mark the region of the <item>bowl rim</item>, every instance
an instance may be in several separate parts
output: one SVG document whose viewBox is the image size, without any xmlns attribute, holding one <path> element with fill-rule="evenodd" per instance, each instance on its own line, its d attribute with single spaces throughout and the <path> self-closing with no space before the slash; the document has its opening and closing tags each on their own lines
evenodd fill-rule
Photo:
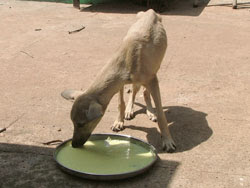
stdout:
<svg viewBox="0 0 250 188">
<path fill-rule="evenodd" d="M 111 136 L 126 138 L 130 140 L 134 140 L 138 142 L 140 142 L 147 146 L 149 151 L 150 151 L 154 154 L 153 158 L 154 158 L 150 163 L 141 168 L 131 171 L 123 173 L 111 174 L 101 174 L 91 173 L 75 170 L 65 166 L 57 160 L 57 155 L 60 150 L 59 149 L 68 142 L 72 140 L 72 138 L 66 140 L 59 144 L 55 149 L 53 155 L 53 157 L 60 169 L 69 174 L 83 178 L 95 180 L 113 180 L 124 179 L 135 176 L 141 174 L 146 171 L 155 164 L 159 157 L 155 148 L 155 147 L 143 140 L 138 138 L 133 137 L 129 135 L 120 134 L 104 133 L 94 133 L 96 134 L 91 134 L 90 138 L 93 137 L 104 136 L 108 137 L 109 136 L 113 137 Z"/>
</svg>

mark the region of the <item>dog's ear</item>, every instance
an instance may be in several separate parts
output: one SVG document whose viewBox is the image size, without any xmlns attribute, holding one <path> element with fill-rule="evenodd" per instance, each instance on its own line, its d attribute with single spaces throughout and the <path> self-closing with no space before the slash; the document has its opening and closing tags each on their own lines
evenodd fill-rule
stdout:
<svg viewBox="0 0 250 188">
<path fill-rule="evenodd" d="M 101 117 L 102 115 L 103 117 L 104 112 L 103 114 L 103 109 L 101 105 L 99 103 L 95 102 L 91 102 L 89 106 L 89 108 L 86 112 L 86 114 L 88 121 L 91 121 Z"/>
<path fill-rule="evenodd" d="M 83 91 L 74 90 L 70 89 L 66 89 L 68 90 L 64 90 L 61 94 L 61 96 L 65 99 L 73 102 L 75 99 L 84 93 Z"/>
</svg>

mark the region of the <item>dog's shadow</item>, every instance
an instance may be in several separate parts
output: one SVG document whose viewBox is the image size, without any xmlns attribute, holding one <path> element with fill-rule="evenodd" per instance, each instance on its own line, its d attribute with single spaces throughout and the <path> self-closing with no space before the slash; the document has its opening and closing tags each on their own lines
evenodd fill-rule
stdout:
<svg viewBox="0 0 250 188">
<path fill-rule="evenodd" d="M 177 106 L 171 106 L 163 108 L 166 109 L 165 114 L 169 123 L 171 124 L 169 127 L 170 130 L 177 146 L 176 152 L 180 152 L 187 151 L 199 145 L 209 139 L 213 133 L 212 129 L 210 128 L 206 119 L 207 114 L 199 111 L 197 111 L 187 107 Z M 162 153 L 161 146 L 161 137 L 160 133 L 156 127 L 149 128 L 139 125 L 137 126 L 131 125 L 125 127 L 130 129 L 142 131 L 147 133 L 147 139 L 149 143 L 156 147 L 157 151 Z M 138 110 L 135 114 L 144 113 L 142 112 L 146 110 Z M 142 105 L 137 103 L 136 104 L 144 108 L 146 107 Z"/>
</svg>

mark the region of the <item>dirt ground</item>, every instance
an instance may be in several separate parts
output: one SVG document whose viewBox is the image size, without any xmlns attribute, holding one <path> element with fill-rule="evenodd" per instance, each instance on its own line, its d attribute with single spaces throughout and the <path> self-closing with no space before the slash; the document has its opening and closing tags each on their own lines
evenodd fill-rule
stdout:
<svg viewBox="0 0 250 188">
<path fill-rule="evenodd" d="M 231 9 L 231 1 L 223 0 L 201 1 L 198 8 L 192 9 L 192 1 L 177 0 L 169 2 L 169 9 L 162 13 L 163 22 L 168 36 L 168 49 L 160 70 L 158 74 L 160 82 L 162 100 L 167 120 L 171 123 L 170 128 L 177 145 L 177 151 L 171 154 L 160 151 L 160 134 L 156 123 L 150 122 L 145 114 L 145 106 L 141 92 L 137 95 L 136 104 L 136 118 L 125 122 L 126 129 L 120 133 L 146 140 L 157 148 L 160 159 L 150 171 L 137 177 L 126 180 L 111 182 L 101 182 L 79 179 L 63 173 L 57 167 L 52 157 L 55 146 L 46 146 L 41 143 L 53 140 L 65 140 L 72 137 L 73 128 L 69 115 L 72 104 L 62 99 L 60 93 L 65 89 L 82 89 L 87 88 L 96 75 L 118 46 L 130 26 L 134 22 L 136 13 L 146 8 L 129 3 L 116 3 L 92 6 L 82 5 L 82 11 L 74 10 L 71 4 L 45 2 L 5 0 L 0 0 L 0 82 L 1 86 L 0 111 L 0 128 L 8 127 L 6 131 L 0 133 L 0 187 L 6 188 L 19 187 L 143 187 L 150 187 L 221 188 L 229 188 L 250 187 L 250 94 L 250 3 L 241 1 L 237 10 Z M 117 115 L 117 95 L 112 100 L 104 117 L 96 129 L 94 133 L 113 133 L 110 129 Z M 67 33 L 80 27 L 85 26 L 85 30 L 72 34 Z"/>
</svg>

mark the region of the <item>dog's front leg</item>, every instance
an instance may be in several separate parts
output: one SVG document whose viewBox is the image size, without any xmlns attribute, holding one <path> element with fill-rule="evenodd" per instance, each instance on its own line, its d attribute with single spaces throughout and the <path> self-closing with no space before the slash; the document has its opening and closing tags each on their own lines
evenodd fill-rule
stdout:
<svg viewBox="0 0 250 188">
<path fill-rule="evenodd" d="M 135 99 L 135 97 L 140 88 L 140 85 L 136 84 L 134 84 L 132 85 L 133 89 L 132 87 L 132 92 L 129 97 L 129 100 L 126 107 L 125 114 L 125 118 L 126 120 L 130 120 L 134 118 L 134 111 L 133 107 Z"/>
<path fill-rule="evenodd" d="M 145 88 L 144 87 L 143 93 L 145 102 L 147 106 L 146 113 L 150 120 L 154 122 L 157 122 L 157 117 L 155 113 L 155 111 L 152 106 L 150 95 L 150 92 Z"/>
<path fill-rule="evenodd" d="M 161 132 L 162 138 L 163 149 L 165 149 L 169 152 L 173 152 L 176 148 L 175 144 L 168 128 L 168 124 L 162 107 L 161 100 L 159 85 L 157 77 L 156 76 L 146 85 L 145 85 L 146 87 L 149 91 L 150 92 L 155 103 L 156 108 L 158 125 Z"/>
<path fill-rule="evenodd" d="M 119 112 L 117 120 L 116 120 L 111 128 L 112 130 L 116 132 L 120 131 L 124 129 L 124 122 L 125 106 L 124 97 L 123 95 L 124 91 L 124 87 L 121 87 L 123 88 L 119 91 L 118 104 L 118 110 Z"/>
</svg>

